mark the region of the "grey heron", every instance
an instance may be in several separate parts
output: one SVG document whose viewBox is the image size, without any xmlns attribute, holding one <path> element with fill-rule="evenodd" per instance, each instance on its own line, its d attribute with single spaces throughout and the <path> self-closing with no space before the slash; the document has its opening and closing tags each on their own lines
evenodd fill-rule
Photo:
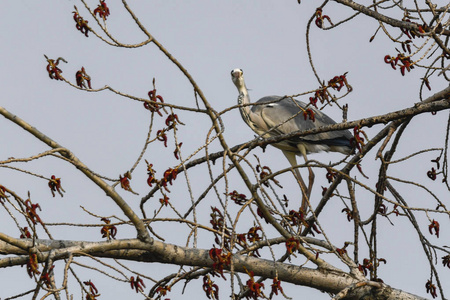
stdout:
<svg viewBox="0 0 450 300">
<path fill-rule="evenodd" d="M 242 69 L 233 69 L 231 73 L 232 80 L 239 92 L 238 101 L 241 116 L 253 131 L 263 138 L 273 137 L 298 131 L 302 131 L 329 125 L 336 124 L 332 119 L 311 105 L 309 106 L 305 103 L 290 97 L 272 96 L 267 96 L 260 99 L 253 106 L 245 105 L 250 103 L 250 99 L 247 88 L 245 84 Z M 308 167 L 309 175 L 308 188 L 296 167 L 297 163 L 296 155 L 301 155 L 307 163 L 307 154 L 323 151 L 327 151 L 340 152 L 344 154 L 350 154 L 352 150 L 352 145 L 351 140 L 354 136 L 347 130 L 340 130 L 315 134 L 302 137 L 296 137 L 281 141 L 272 145 L 282 150 L 285 156 L 293 168 L 302 191 L 302 201 L 301 208 L 306 215 L 309 200 L 314 180 L 314 174 L 310 166 Z M 307 109 L 311 109 L 314 113 L 314 121 L 304 117 L 304 113 Z"/>
</svg>

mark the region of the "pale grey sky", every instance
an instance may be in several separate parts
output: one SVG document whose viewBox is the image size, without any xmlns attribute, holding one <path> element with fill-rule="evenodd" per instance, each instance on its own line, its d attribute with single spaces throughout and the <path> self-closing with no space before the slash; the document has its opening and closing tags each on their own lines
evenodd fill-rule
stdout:
<svg viewBox="0 0 450 300">
<path fill-rule="evenodd" d="M 4 1 L 0 2 L 1 19 L 0 78 L 3 93 L 0 104 L 72 151 L 93 170 L 111 178 L 116 178 L 130 168 L 142 149 L 148 127 L 148 113 L 141 104 L 105 91 L 96 94 L 76 90 L 65 84 L 48 78 L 44 54 L 51 58 L 64 57 L 69 63 L 60 65 L 64 76 L 74 82 L 74 73 L 83 66 L 92 78 L 93 89 L 107 84 L 125 93 L 145 98 L 155 76 L 157 89 L 168 103 L 196 107 L 192 88 L 176 67 L 171 63 L 152 45 L 136 49 L 122 49 L 108 46 L 91 35 L 87 38 L 77 31 L 72 17 L 73 5 L 87 18 L 88 14 L 79 1 Z M 214 108 L 219 111 L 236 103 L 237 92 L 230 79 L 230 70 L 242 67 L 253 101 L 267 95 L 290 95 L 317 89 L 318 83 L 308 63 L 305 38 L 306 25 L 317 4 L 313 1 L 270 1 L 266 0 L 228 1 L 193 0 L 189 1 L 130 1 L 130 6 L 149 31 L 192 75 Z M 342 101 L 350 106 L 348 118 L 352 120 L 385 113 L 418 103 L 418 86 L 424 71 L 416 70 L 403 77 L 383 62 L 384 55 L 396 53 L 394 47 L 381 32 L 371 44 L 368 40 L 378 26 L 375 21 L 358 17 L 336 30 L 322 31 L 312 25 L 311 44 L 315 66 L 322 79 L 326 80 L 346 72 L 354 91 Z M 0 184 L 8 187 L 25 197 L 29 190 L 33 199 L 41 205 L 45 222 L 76 222 L 95 223 L 99 221 L 81 210 L 80 205 L 92 212 L 103 215 L 121 214 L 100 191 L 71 166 L 51 158 L 27 164 L 27 169 L 48 176 L 54 174 L 62 178 L 66 196 L 52 198 L 45 181 L 6 169 L 0 170 Z M 424 285 L 429 275 L 426 259 L 415 234 L 406 220 L 395 218 L 393 227 L 383 218 L 379 225 L 385 232 L 380 238 L 379 256 L 388 259 L 388 265 L 380 267 L 379 276 L 388 284 L 426 297 Z M 444 112 L 434 116 L 427 114 L 419 117 L 406 131 L 399 153 L 407 155 L 424 148 L 442 147 L 446 117 Z M 0 161 L 9 157 L 25 157 L 47 150 L 46 146 L 5 119 L 0 118 Z M 185 157 L 204 143 L 209 126 L 209 119 L 187 112 L 176 112 L 186 126 L 179 129 Z M 118 1 L 107 1 L 111 11 L 108 23 L 110 33 L 125 43 L 139 43 L 144 38 Z M 440 183 L 427 181 L 426 173 L 431 167 L 429 161 L 439 154 L 434 152 L 414 159 L 410 163 L 392 168 L 393 175 L 412 180 L 424 180 L 438 196 L 449 195 Z M 342 203 L 335 201 L 329 207 L 323 222 L 336 247 L 351 239 L 352 226 L 341 213 Z M 27 276 L 25 268 L 4 269 L 0 286 L 0 297 L 4 298 L 34 287 L 34 282 Z M 236 109 L 224 115 L 225 135 L 230 146 L 250 140 L 254 135 L 241 119 Z M 88 272 L 82 280 L 93 279 L 104 299 L 118 299 L 129 294 L 128 285 L 103 280 L 101 276 Z M 55 239 L 76 239 L 99 240 L 98 229 L 52 228 Z M 145 156 L 162 175 L 166 166 L 176 164 L 171 151 L 156 147 Z M 262 161 L 275 171 L 289 166 L 279 150 L 270 147 L 264 152 L 255 150 Z M 141 196 L 121 192 L 136 210 L 142 197 L 148 190 L 145 184 L 145 170 L 141 164 L 140 174 L 133 177 L 132 186 Z M 355 170 L 351 173 L 373 189 L 380 162 L 375 161 L 375 151 L 361 163 L 370 180 L 363 179 Z M 288 296 L 298 299 L 300 293 L 303 299 L 329 299 L 328 295 L 310 289 L 284 284 Z M 199 294 L 198 299 L 206 298 L 201 290 L 201 281 L 189 283 L 184 295 L 180 296 L 182 285 L 178 285 L 167 298 L 174 299 L 192 299 L 192 293 Z M 176 268 L 155 264 L 139 266 L 134 262 L 127 264 L 153 276 L 172 273 Z M 424 206 L 429 196 L 416 189 L 398 186 L 418 206 Z M 6 233 L 16 237 L 19 233 L 4 210 L 0 209 L 0 225 Z M 331 4 L 326 9 L 334 22 L 354 13 Z M 299 191 L 293 178 L 284 175 L 284 192 L 293 198 Z M 191 173 L 192 180 L 205 181 L 194 193 L 196 197 L 207 182 L 205 170 Z M 340 154 L 320 154 L 310 157 L 326 163 L 340 158 Z M 315 192 L 327 185 L 323 170 L 316 173 Z M 337 107 L 327 107 L 324 112 L 339 122 L 342 117 Z M 450 239 L 447 220 L 441 218 L 441 240 Z M 229 280 L 216 279 L 223 289 L 219 297 L 227 299 Z M 172 198 L 190 205 L 190 199 L 173 188 Z M 373 207 L 373 196 L 367 195 L 357 201 L 367 201 L 367 211 Z M 134 231 L 119 230 L 118 238 L 133 237 Z M 72 281 L 70 291 L 79 299 L 79 287 Z M 199 241 L 199 247 L 210 248 L 212 240 Z M 365 130 L 370 138 L 381 126 Z M 432 82 L 434 92 L 446 86 Z M 186 233 L 176 232 L 171 242 Z M 212 144 L 210 151 L 219 150 L 219 145 Z M 89 18 L 89 25 L 96 27 L 95 21 Z M 200 208 L 209 211 L 209 202 Z M 266 283 L 266 294 L 270 293 L 270 284 Z M 448 275 L 440 278 L 444 282 L 450 280 Z M 99 1 L 89 1 L 92 8 Z M 57 272 L 62 273 L 62 265 L 58 265 Z M 143 299 L 140 295 L 126 299 Z M 147 292 L 152 283 L 147 280 Z"/>
</svg>

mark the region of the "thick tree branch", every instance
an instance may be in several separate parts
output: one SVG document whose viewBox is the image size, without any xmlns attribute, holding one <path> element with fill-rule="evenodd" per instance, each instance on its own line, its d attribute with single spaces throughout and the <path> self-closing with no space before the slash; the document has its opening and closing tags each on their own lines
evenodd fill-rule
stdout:
<svg viewBox="0 0 450 300">
<path fill-rule="evenodd" d="M 97 257 L 113 258 L 145 262 L 154 262 L 190 266 L 204 267 L 211 268 L 214 262 L 209 257 L 209 250 L 184 247 L 155 241 L 151 243 L 144 243 L 137 239 L 117 240 L 103 242 L 93 242 L 56 240 L 36 240 L 36 247 L 39 252 L 38 258 L 40 262 L 46 262 L 52 249 L 53 261 L 68 258 L 71 254 L 75 257 L 87 254 Z M 273 279 L 277 274 L 279 280 L 309 287 L 335 294 L 359 282 L 349 274 L 337 269 L 333 270 L 313 269 L 285 263 L 280 263 L 254 257 L 235 254 L 232 257 L 235 272 L 246 273 L 246 271 L 253 271 L 255 275 Z M 0 268 L 8 266 L 25 264 L 28 258 L 26 255 L 21 257 L 0 259 Z M 401 291 L 393 289 L 387 286 L 383 286 L 383 292 L 389 296 L 385 299 L 393 299 L 401 293 L 408 294 Z M 20 249 L 7 246 L 4 242 L 0 242 L 0 249 L 4 250 L 9 248 L 10 254 L 26 254 Z M 359 289 L 355 295 L 360 296 L 369 290 Z M 411 294 L 409 299 L 422 299 Z M 31 247 L 32 241 L 23 241 Z"/>
<path fill-rule="evenodd" d="M 334 1 L 349 7 L 356 11 L 360 12 L 379 21 L 390 25 L 394 27 L 402 28 L 418 32 L 418 26 L 411 22 L 401 21 L 397 19 L 392 18 L 382 14 L 376 11 L 372 10 L 365 6 L 355 2 L 351 0 L 334 0 Z M 444 30 L 441 34 L 448 36 L 450 35 L 450 30 Z"/>
</svg>

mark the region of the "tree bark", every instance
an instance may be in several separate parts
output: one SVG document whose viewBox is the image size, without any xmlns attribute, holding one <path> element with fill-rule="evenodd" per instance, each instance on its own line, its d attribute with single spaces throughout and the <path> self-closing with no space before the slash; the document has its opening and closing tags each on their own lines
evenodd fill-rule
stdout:
<svg viewBox="0 0 450 300">
<path fill-rule="evenodd" d="M 247 271 L 253 271 L 255 275 L 267 278 L 273 278 L 277 276 L 278 280 L 312 288 L 332 294 L 342 293 L 344 297 L 335 298 L 339 299 L 425 299 L 380 283 L 368 284 L 369 281 L 357 279 L 355 275 L 339 270 L 315 269 L 243 255 L 233 254 L 231 260 L 235 272 L 243 273 Z M 45 262 L 52 251 L 54 261 L 65 259 L 71 255 L 78 256 L 90 255 L 97 257 L 120 259 L 151 263 L 159 263 L 198 267 L 212 268 L 213 262 L 209 257 L 208 250 L 182 247 L 157 241 L 150 243 L 142 242 L 138 239 L 127 239 L 102 242 L 93 242 L 62 240 L 36 240 L 35 247 L 38 253 L 38 262 Z M 27 251 L 7 243 L 3 239 L 0 243 L 0 255 L 18 255 L 20 256 L 0 259 L 0 268 L 26 264 L 29 258 Z M 29 248 L 33 248 L 33 240 L 20 240 L 22 245 Z M 224 268 L 229 270 L 230 266 Z"/>
</svg>

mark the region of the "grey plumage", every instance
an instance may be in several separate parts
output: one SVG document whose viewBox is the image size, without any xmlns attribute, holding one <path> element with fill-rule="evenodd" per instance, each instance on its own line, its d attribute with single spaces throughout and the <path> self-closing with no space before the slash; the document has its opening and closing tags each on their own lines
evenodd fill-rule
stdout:
<svg viewBox="0 0 450 300">
<path fill-rule="evenodd" d="M 232 80 L 239 92 L 238 101 L 240 105 L 240 113 L 245 122 L 261 137 L 266 138 L 307 130 L 329 125 L 336 124 L 332 119 L 311 105 L 307 106 L 304 102 L 289 97 L 271 96 L 264 97 L 257 101 L 255 105 L 249 106 L 250 100 L 241 69 L 235 69 L 231 71 Z M 307 154 L 323 151 L 327 151 L 340 152 L 346 154 L 350 154 L 352 150 L 351 142 L 352 134 L 347 130 L 325 132 L 301 137 L 291 138 L 272 145 L 282 150 L 292 167 L 297 166 L 296 155 L 302 155 L 307 162 Z M 314 179 L 314 173 L 309 166 L 309 183 L 307 188 L 297 168 L 294 169 L 302 191 L 302 210 L 306 212 L 311 191 Z M 314 121 L 309 118 L 304 118 L 304 113 L 307 109 L 311 109 L 314 113 Z"/>
<path fill-rule="evenodd" d="M 269 103 L 261 105 L 255 105 L 251 107 L 251 115 L 256 116 L 262 120 L 265 126 L 258 126 L 257 123 L 254 130 L 264 137 L 270 137 L 300 131 L 308 130 L 329 125 L 336 124 L 332 119 L 311 105 L 307 107 L 306 103 L 295 99 L 278 96 L 266 96 L 257 101 L 256 104 Z M 275 145 L 279 148 L 285 150 L 295 152 L 299 151 L 297 145 L 301 143 L 305 145 L 306 154 L 324 151 L 332 151 L 347 154 L 352 150 L 350 140 L 352 136 L 348 130 L 337 131 L 325 132 L 303 137 L 289 139 Z M 305 119 L 302 109 L 311 109 L 314 113 L 314 121 L 308 118 Z M 270 131 L 264 135 L 266 130 Z"/>
</svg>

